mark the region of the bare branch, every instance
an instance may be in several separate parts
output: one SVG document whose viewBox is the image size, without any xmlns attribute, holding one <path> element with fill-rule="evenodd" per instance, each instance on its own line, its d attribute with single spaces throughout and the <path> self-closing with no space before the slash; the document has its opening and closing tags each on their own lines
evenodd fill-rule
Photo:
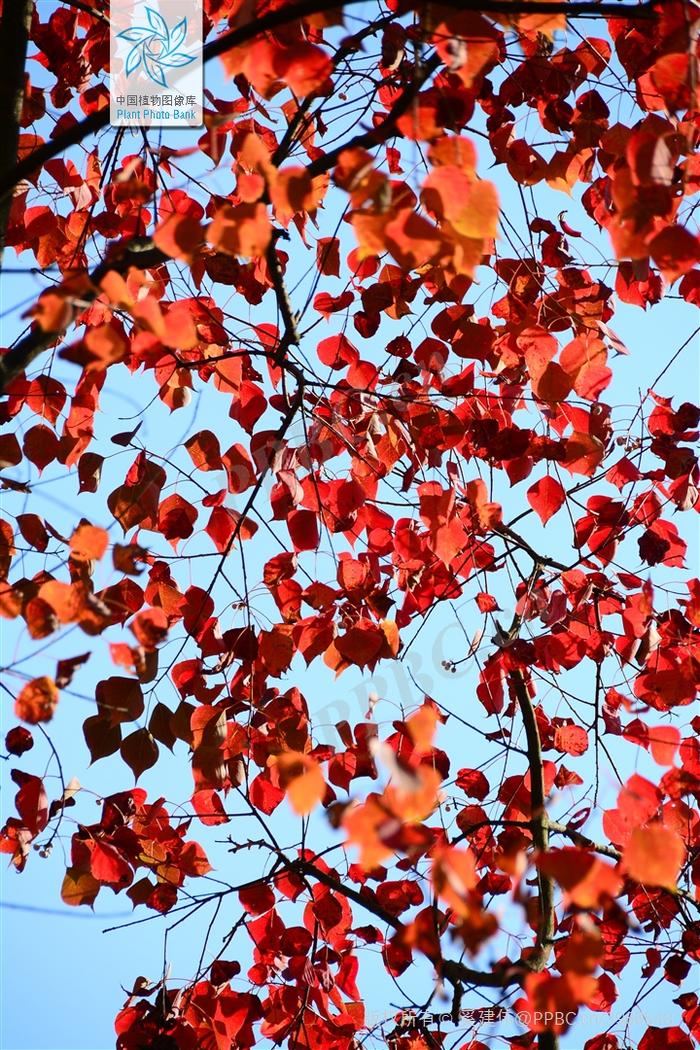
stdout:
<svg viewBox="0 0 700 1050">
<path fill-rule="evenodd" d="M 118 245 L 113 254 L 89 274 L 90 286 L 82 293 L 81 302 L 86 305 L 92 302 L 100 293 L 100 283 L 107 272 L 114 271 L 124 274 L 132 267 L 139 269 L 149 269 L 164 262 L 169 258 L 156 248 L 150 238 L 136 238 L 124 244 Z M 46 330 L 35 324 L 28 334 L 4 355 L 0 359 L 0 393 L 43 352 L 50 347 L 63 335 L 65 328 L 57 330 Z"/>
</svg>

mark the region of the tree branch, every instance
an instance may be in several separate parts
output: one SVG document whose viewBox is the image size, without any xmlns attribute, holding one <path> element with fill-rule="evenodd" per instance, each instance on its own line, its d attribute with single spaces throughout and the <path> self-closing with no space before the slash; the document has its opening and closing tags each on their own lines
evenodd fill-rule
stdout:
<svg viewBox="0 0 700 1050">
<path fill-rule="evenodd" d="M 530 776 L 531 810 L 531 827 L 534 847 L 543 854 L 549 849 L 549 822 L 545 806 L 545 793 L 541 742 L 535 713 L 524 676 L 520 670 L 514 670 L 509 676 L 521 713 L 526 735 Z M 543 970 L 551 952 L 554 928 L 554 897 L 553 880 L 541 872 L 538 876 L 539 890 L 539 916 L 536 953 L 527 961 L 533 971 Z"/>
<path fill-rule="evenodd" d="M 90 286 L 82 293 L 81 302 L 88 306 L 100 293 L 100 283 L 106 274 L 112 270 L 124 275 L 132 266 L 138 269 L 149 269 L 166 261 L 169 257 L 156 248 L 150 238 L 135 238 L 125 244 L 119 245 L 113 253 L 89 274 Z M 57 330 L 46 330 L 35 324 L 25 337 L 0 358 L 0 393 L 4 392 L 9 384 L 31 364 L 34 359 L 51 346 L 64 334 L 68 324 Z"/>
<path fill-rule="evenodd" d="M 276 246 L 278 240 L 287 236 L 283 230 L 275 230 L 267 250 L 266 259 L 271 280 L 284 330 L 274 355 L 274 363 L 279 366 L 284 360 L 287 349 L 291 346 L 299 346 L 299 336 L 297 328 L 297 319 L 291 304 Z"/>
<path fill-rule="evenodd" d="M 24 99 L 24 82 L 27 48 L 33 5 L 32 0 L 13 0 L 4 4 L 0 21 L 0 53 L 3 57 L 4 71 L 0 81 L 0 125 L 2 129 L 0 136 L 0 182 L 9 177 L 16 168 L 21 119 Z M 3 258 L 7 225 L 12 202 L 9 196 L 0 200 L 0 266 Z"/>
<path fill-rule="evenodd" d="M 441 956 L 425 953 L 427 958 L 434 964 L 439 974 L 455 986 L 469 984 L 485 987 L 504 988 L 519 981 L 523 971 L 514 966 L 508 970 L 488 972 L 474 970 L 459 961 L 451 960 L 444 960 Z M 405 925 L 396 917 L 363 894 L 319 868 L 311 862 L 300 858 L 289 863 L 289 867 L 313 878 L 351 900 L 397 931 L 405 930 Z"/>
<path fill-rule="evenodd" d="M 565 824 L 553 821 L 549 821 L 549 831 L 552 833 L 562 834 L 568 838 L 575 844 L 599 854 L 610 858 L 616 861 L 620 860 L 622 855 L 620 851 L 610 845 L 596 842 L 588 836 L 581 832 Z"/>
<path fill-rule="evenodd" d="M 424 64 L 411 82 L 404 90 L 380 125 L 366 132 L 361 133 L 320 157 L 307 166 L 307 172 L 313 178 L 330 170 L 336 163 L 340 155 L 346 150 L 356 148 L 369 148 L 382 143 L 395 131 L 398 120 L 409 110 L 422 86 L 439 67 L 442 61 L 438 55 L 434 56 Z"/>
<path fill-rule="evenodd" d="M 83 0 L 61 0 L 61 2 L 67 6 L 87 14 L 104 23 L 109 24 L 109 19 L 105 12 L 92 6 Z"/>
<path fill-rule="evenodd" d="M 527 540 L 507 525 L 501 523 L 494 526 L 494 532 L 508 538 L 528 555 L 537 563 L 544 567 L 548 567 L 559 572 L 567 572 L 571 567 L 563 563 L 540 554 L 529 544 Z"/>
</svg>

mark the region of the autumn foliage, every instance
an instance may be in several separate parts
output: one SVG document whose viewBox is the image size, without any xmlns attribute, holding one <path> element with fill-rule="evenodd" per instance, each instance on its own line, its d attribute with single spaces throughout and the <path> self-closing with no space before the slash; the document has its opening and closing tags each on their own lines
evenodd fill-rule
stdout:
<svg viewBox="0 0 700 1050">
<path fill-rule="evenodd" d="M 342 1050 L 373 1044 L 404 1050 L 461 1045 L 553 1048 L 569 1029 L 587 1050 L 623 1050 L 628 1016 L 652 984 L 661 983 L 667 1013 L 635 1030 L 639 1050 L 690 1050 L 700 1042 L 696 965 L 700 954 L 700 718 L 693 707 L 700 679 L 700 580 L 693 578 L 699 504 L 695 389 L 669 389 L 663 377 L 686 345 L 688 309 L 699 305 L 700 10 L 695 2 L 347 3 L 205 0 L 205 124 L 191 136 L 108 128 L 108 21 L 98 0 L 32 6 L 14 155 L 1 160 L 5 262 L 47 272 L 0 358 L 0 573 L 7 767 L 16 799 L 0 835 L 0 849 L 19 873 L 61 844 L 67 860 L 60 897 L 77 909 L 119 892 L 141 918 L 175 912 L 190 925 L 191 977 L 137 976 L 115 1023 L 117 1048 Z M 442 665 L 391 694 L 409 654 L 456 615 L 465 632 Z M 664 308 L 672 319 L 664 346 L 624 342 L 615 321 L 621 303 L 624 317 Z M 329 690 L 360 684 L 363 704 L 327 725 Z M 80 751 L 101 808 L 68 773 Z M 76 725 L 72 755 L 54 748 L 53 730 Z M 641 392 L 630 378 L 630 358 L 659 379 Z M 479 1027 L 485 1002 L 505 1009 L 497 1028 Z M 160 787 L 161 770 L 176 763 L 179 795 Z M 472 1009 L 461 1044 L 454 1026 Z M 104 792 L 103 769 L 122 787 Z M 223 933 L 210 941 L 212 908 Z"/>
</svg>

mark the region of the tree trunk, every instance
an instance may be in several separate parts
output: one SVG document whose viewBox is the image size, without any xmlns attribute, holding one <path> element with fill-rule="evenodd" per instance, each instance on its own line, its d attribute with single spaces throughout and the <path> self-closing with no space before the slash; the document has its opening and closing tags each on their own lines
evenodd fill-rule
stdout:
<svg viewBox="0 0 700 1050">
<path fill-rule="evenodd" d="M 2 130 L 0 137 L 0 177 L 7 177 L 16 165 L 21 118 L 24 95 L 24 77 L 30 24 L 33 5 L 32 0 L 5 0 L 0 21 L 0 47 L 4 68 L 3 75 L 0 79 L 0 126 Z M 0 268 L 2 263 L 6 237 L 6 230 L 13 197 L 9 194 L 0 203 Z"/>
</svg>

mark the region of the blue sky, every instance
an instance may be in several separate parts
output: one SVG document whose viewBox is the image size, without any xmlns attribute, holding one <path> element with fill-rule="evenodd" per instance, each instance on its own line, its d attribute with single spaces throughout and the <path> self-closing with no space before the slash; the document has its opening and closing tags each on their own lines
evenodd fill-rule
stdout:
<svg viewBox="0 0 700 1050">
<path fill-rule="evenodd" d="M 140 908 L 132 918 L 150 920 L 105 934 L 102 929 L 131 922 L 129 900 L 103 888 L 93 912 L 65 908 L 59 896 L 71 819 L 66 819 L 66 832 L 48 859 L 33 854 L 22 876 L 2 870 L 3 1027 L 0 1041 L 7 1050 L 101 1050 L 113 1046 L 113 1017 L 137 975 L 159 978 L 164 966 L 163 934 L 180 916 L 153 917 Z M 281 686 L 297 684 L 307 698 L 320 739 L 337 743 L 333 725 L 344 718 L 353 723 L 364 718 L 370 691 L 380 695 L 374 718 L 390 732 L 391 721 L 430 693 L 454 715 L 437 740 L 454 753 L 453 770 L 486 762 L 493 783 L 503 774 L 503 759 L 483 753 L 459 718 L 486 725 L 474 695 L 478 666 L 472 659 L 452 674 L 441 663 L 464 656 L 467 641 L 482 625 L 472 600 L 478 581 L 472 581 L 454 608 L 441 605 L 397 663 L 382 665 L 375 677 L 351 668 L 337 681 L 319 660 L 308 671 L 297 661 Z M 121 482 L 134 454 L 110 444 L 110 435 L 134 426 L 148 403 L 138 440 L 169 458 L 192 431 L 208 426 L 220 433 L 222 445 L 241 438 L 215 391 L 198 389 L 190 405 L 172 415 L 156 397 L 152 379 L 112 367 L 97 421 L 96 450 L 108 455 L 99 495 L 77 498 L 77 476 L 51 464 L 31 496 L 31 510 L 44 516 L 61 532 L 70 532 L 81 515 L 104 525 L 104 496 Z M 39 653 L 8 621 L 2 621 L 2 656 L 6 665 L 19 653 L 30 658 L 18 668 L 31 674 L 52 673 L 56 658 L 94 650 L 91 660 L 63 693 L 58 715 L 48 728 L 63 764 L 65 780 L 75 775 L 85 787 L 79 811 L 82 822 L 98 818 L 100 797 L 130 784 L 129 773 L 117 757 L 89 767 L 80 725 L 91 709 L 95 681 L 115 672 L 104 642 L 90 640 L 74 628 L 52 637 Z M 618 418 L 632 417 L 642 395 L 697 326 L 695 309 L 671 297 L 649 313 L 621 305 L 611 325 L 631 352 L 614 360 L 614 382 L 604 399 L 615 405 Z M 252 835 L 252 820 L 236 816 L 229 825 L 191 833 L 203 843 L 215 868 L 212 876 L 240 882 L 261 868 L 256 850 L 228 854 L 226 844 L 213 842 L 232 834 L 239 842 Z M 51 274 L 7 273 L 4 277 L 2 342 L 15 338 L 24 329 L 21 314 L 50 280 Z M 191 776 L 182 744 L 139 781 L 152 798 L 163 794 L 173 805 L 186 804 L 191 792 Z M 206 910 L 167 937 L 167 963 L 172 981 L 187 980 L 196 966 L 210 913 Z M 698 394 L 697 337 L 665 373 L 656 391 L 694 401 Z M 571 533 L 555 519 L 545 530 L 531 514 L 521 528 L 536 548 L 566 558 Z M 552 217 L 566 207 L 571 226 L 590 229 L 590 222 L 575 201 L 538 188 L 535 197 L 537 212 Z M 303 301 L 314 256 L 294 235 L 290 247 L 289 285 L 301 282 L 298 299 Z M 498 183 L 504 214 L 523 232 L 521 196 L 500 169 L 481 172 Z M 388 991 L 375 959 L 377 977 L 365 1007 L 378 1017 L 391 1012 L 399 990 Z M 262 528 L 246 557 L 250 579 L 280 547 Z M 46 763 L 47 783 L 58 784 L 49 749 L 38 739 L 34 751 L 14 764 L 38 773 Z M 641 750 L 629 746 L 620 753 L 627 772 L 636 769 L 653 779 L 659 772 Z M 698 538 L 695 521 L 675 520 L 689 545 L 688 566 L 697 567 Z M 297 830 L 284 803 L 271 820 L 274 831 L 294 842 Z M 328 550 L 303 556 L 320 579 L 333 574 Z M 603 237 L 590 246 L 596 274 L 611 283 L 615 275 L 594 261 L 610 254 Z M 1 493 L 2 509 L 13 516 L 26 511 L 30 504 L 21 494 Z M 594 1031 L 575 1026 L 561 1041 L 565 1050 L 577 1050 Z M 54 360 L 51 372 L 70 389 L 78 370 L 66 361 Z M 662 1024 L 665 988 L 648 998 L 649 1023 Z M 654 572 L 655 581 L 681 591 L 683 574 L 662 567 Z M 502 497 L 506 514 L 517 513 L 523 506 L 525 485 Z M 224 165 L 207 180 L 212 189 L 231 191 L 230 170 Z M 216 951 L 231 916 L 222 913 L 215 924 L 207 951 Z M 338 321 L 318 325 L 300 351 L 313 350 L 315 338 L 338 330 Z M 610 806 L 617 790 L 613 775 L 605 771 L 600 802 Z M 276 320 L 270 294 L 255 312 L 256 323 Z M 223 85 L 217 65 L 205 70 L 205 83 L 216 95 Z M 331 194 L 321 233 L 330 233 L 339 198 Z M 592 771 L 590 755 L 566 762 L 584 777 Z M 206 540 L 198 537 L 180 547 L 183 554 L 209 550 Z M 409 991 L 426 986 L 427 968 L 406 982 Z M 333 841 L 321 816 L 311 818 L 322 841 Z M 95 580 L 97 588 L 109 582 L 111 569 L 100 565 Z M 583 672 L 569 676 L 570 689 L 587 688 Z M 377 336 L 378 346 L 400 331 L 386 325 Z M 32 260 L 7 254 L 8 268 L 25 266 Z M 191 581 L 199 584 L 202 561 L 192 561 Z M 629 994 L 635 991 L 632 967 L 622 982 Z M 479 310 L 485 314 L 490 290 L 484 282 Z M 3 703 L 3 734 L 15 721 Z M 172 703 L 175 690 L 164 681 L 162 698 Z M 342 277 L 326 288 L 336 295 L 345 285 Z M 402 330 L 408 333 L 417 318 L 408 317 Z M 231 312 L 252 311 L 236 301 Z M 490 636 L 488 627 L 481 646 L 485 654 Z M 230 799 L 230 809 L 241 810 L 240 800 Z M 505 775 L 517 771 L 511 756 Z M 475 301 L 482 293 L 475 287 L 468 301 Z M 225 604 L 232 598 L 221 589 L 218 594 Z M 25 480 L 24 464 L 13 475 Z M 241 571 L 233 554 L 231 573 Z M 549 715 L 570 712 L 547 707 Z M 270 611 L 261 600 L 260 617 Z M 509 620 L 506 594 L 503 619 Z M 407 181 L 417 177 L 407 166 Z"/>
</svg>

